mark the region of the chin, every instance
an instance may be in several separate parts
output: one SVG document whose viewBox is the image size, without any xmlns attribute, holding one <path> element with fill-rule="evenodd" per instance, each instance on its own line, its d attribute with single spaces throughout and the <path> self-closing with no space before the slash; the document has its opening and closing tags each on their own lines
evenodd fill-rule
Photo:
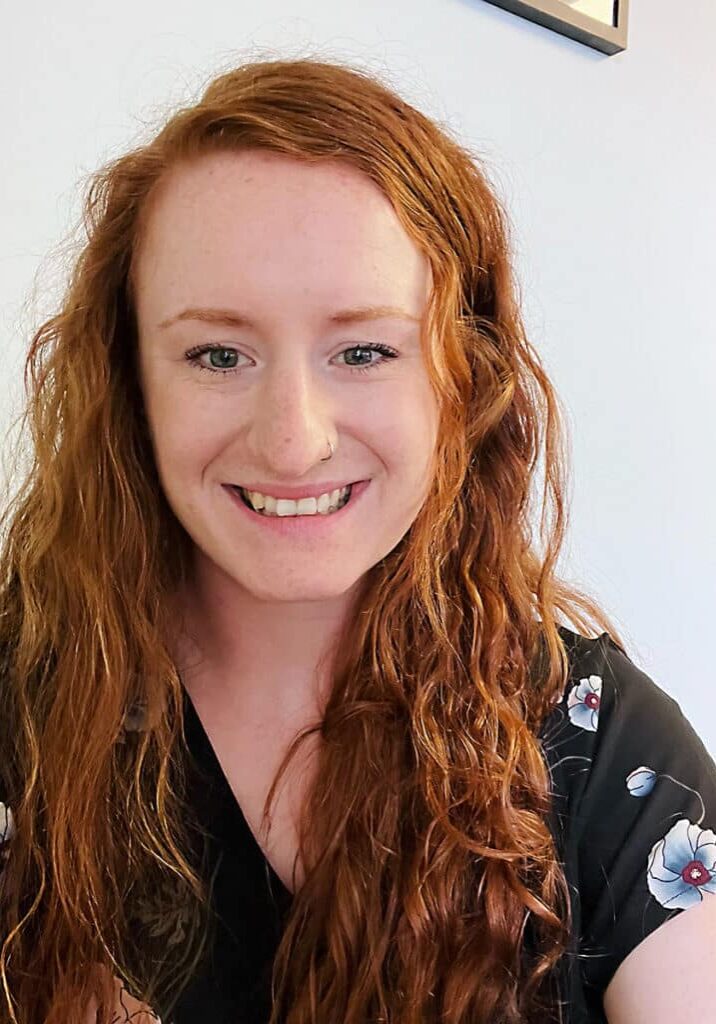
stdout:
<svg viewBox="0 0 716 1024">
<path fill-rule="evenodd" d="M 238 580 L 246 592 L 262 602 L 271 603 L 291 603 L 331 601 L 339 598 L 359 582 L 359 579 L 334 578 L 318 573 L 309 578 L 303 577 L 291 577 L 288 572 L 281 581 L 272 583 L 266 579 L 254 580 Z"/>
</svg>

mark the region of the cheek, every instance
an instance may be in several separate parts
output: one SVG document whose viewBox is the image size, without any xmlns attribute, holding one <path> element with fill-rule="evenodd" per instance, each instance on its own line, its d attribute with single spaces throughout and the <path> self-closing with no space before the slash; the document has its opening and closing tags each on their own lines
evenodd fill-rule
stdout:
<svg viewBox="0 0 716 1024">
<path fill-rule="evenodd" d="M 394 456 L 409 469 L 411 475 L 421 478 L 429 471 L 438 436 L 438 424 L 437 409 L 432 397 L 422 391 L 397 410 L 392 432 Z"/>
<path fill-rule="evenodd" d="M 386 430 L 376 441 L 376 451 L 382 453 L 383 461 L 392 480 L 399 485 L 409 506 L 413 508 L 415 501 L 421 502 L 427 494 L 432 481 L 433 463 L 436 441 L 436 430 L 430 418 L 413 416 L 398 427 L 394 425 L 391 430 Z"/>
<path fill-rule="evenodd" d="M 174 462 L 191 463 L 201 454 L 206 455 L 211 449 L 220 447 L 231 425 L 230 419 L 221 415 L 220 409 L 190 391 L 178 395 L 177 390 L 165 387 L 154 392 L 150 399 L 148 413 L 154 438 L 164 458 Z"/>
</svg>

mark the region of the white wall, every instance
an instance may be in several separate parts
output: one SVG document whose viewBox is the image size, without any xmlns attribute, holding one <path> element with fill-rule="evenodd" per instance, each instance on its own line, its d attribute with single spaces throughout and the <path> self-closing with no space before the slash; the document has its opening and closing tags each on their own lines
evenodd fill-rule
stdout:
<svg viewBox="0 0 716 1024">
<path fill-rule="evenodd" d="M 0 430 L 18 410 L 23 353 L 33 327 L 50 312 L 62 278 L 48 256 L 79 218 L 80 180 L 102 162 L 136 141 L 161 110 L 194 95 L 213 72 L 258 51 L 345 58 L 386 74 L 408 99 L 448 125 L 487 159 L 492 179 L 508 204 L 515 228 L 515 256 L 529 330 L 568 409 L 573 452 L 572 524 L 563 569 L 572 580 L 587 587 L 612 611 L 641 667 L 678 700 L 711 752 L 716 752 L 716 675 L 709 643 L 716 629 L 716 487 L 714 481 L 714 331 L 711 304 L 714 273 L 716 133 L 714 129 L 716 6 L 704 0 L 679 5 L 669 0 L 632 0 L 629 49 L 609 58 L 478 0 L 330 3 L 317 0 L 265 0 L 260 4 L 219 0 L 108 4 L 66 0 L 59 6 L 32 0 L 4 11 L 0 56 L 0 109 L 4 141 L 0 173 L 0 380 Z"/>
</svg>

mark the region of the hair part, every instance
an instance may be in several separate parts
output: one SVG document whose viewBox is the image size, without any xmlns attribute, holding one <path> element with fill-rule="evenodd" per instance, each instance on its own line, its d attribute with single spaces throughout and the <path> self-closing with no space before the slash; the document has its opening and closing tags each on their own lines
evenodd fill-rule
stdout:
<svg viewBox="0 0 716 1024">
<path fill-rule="evenodd" d="M 566 455 L 558 399 L 523 327 L 511 268 L 508 218 L 475 155 L 374 76 L 353 67 L 310 58 L 248 62 L 213 79 L 197 102 L 176 111 L 150 140 L 93 174 L 83 208 L 87 242 L 76 261 L 60 309 L 35 332 L 25 364 L 33 460 L 18 494 L 1 517 L 6 533 L 0 557 L 2 786 L 17 829 L 0 884 L 2 1021 L 78 1022 L 91 994 L 100 998 L 100 1024 L 109 1024 L 111 985 L 97 965 L 121 977 L 166 1019 L 205 949 L 212 929 L 201 831 L 188 799 L 189 753 L 183 733 L 183 685 L 167 646 L 172 599 L 188 577 L 192 544 L 162 494 L 138 382 L 134 270 L 153 196 L 173 168 L 218 152 L 268 151 L 303 162 L 338 161 L 367 175 L 388 197 L 403 227 L 430 261 L 434 283 L 424 330 L 425 355 L 441 411 L 432 488 L 411 529 L 370 573 L 336 651 L 332 688 L 323 718 L 295 738 L 267 797 L 265 816 L 291 758 L 312 733 L 322 737 L 315 785 L 307 795 L 298 846 L 307 877 L 295 896 L 274 963 L 272 1024 L 380 1020 L 396 1024 L 561 1020 L 554 975 L 570 936 L 569 891 L 548 825 L 550 777 L 536 731 L 567 679 L 568 659 L 557 625 L 565 618 L 586 634 L 606 630 L 621 644 L 619 633 L 594 600 L 558 578 L 556 568 L 566 529 Z M 544 463 L 539 554 L 532 535 L 533 487 L 540 455 Z M 126 715 L 141 706 L 145 729 L 125 730 Z"/>
</svg>

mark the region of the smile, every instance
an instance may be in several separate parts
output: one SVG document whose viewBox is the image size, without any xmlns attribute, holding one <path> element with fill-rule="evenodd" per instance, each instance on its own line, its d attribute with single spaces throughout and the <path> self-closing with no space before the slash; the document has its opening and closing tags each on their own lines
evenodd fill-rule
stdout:
<svg viewBox="0 0 716 1024">
<path fill-rule="evenodd" d="M 243 502 L 252 510 L 267 517 L 330 515 L 341 509 L 350 500 L 353 485 L 351 484 L 342 488 L 313 497 L 302 498 L 297 500 L 285 499 L 277 499 L 269 495 L 264 495 L 257 492 L 249 492 L 244 488 L 236 485 L 231 488 L 239 494 Z"/>
<path fill-rule="evenodd" d="M 362 496 L 371 484 L 371 479 L 359 481 L 340 489 L 338 493 L 332 491 L 326 508 L 319 507 L 319 499 L 313 498 L 301 499 L 296 502 L 285 499 L 271 499 L 267 496 L 268 505 L 258 509 L 251 501 L 250 495 L 237 485 L 222 485 L 235 507 L 246 520 L 262 531 L 297 539 L 321 538 L 326 539 L 346 520 L 360 510 Z"/>
</svg>

